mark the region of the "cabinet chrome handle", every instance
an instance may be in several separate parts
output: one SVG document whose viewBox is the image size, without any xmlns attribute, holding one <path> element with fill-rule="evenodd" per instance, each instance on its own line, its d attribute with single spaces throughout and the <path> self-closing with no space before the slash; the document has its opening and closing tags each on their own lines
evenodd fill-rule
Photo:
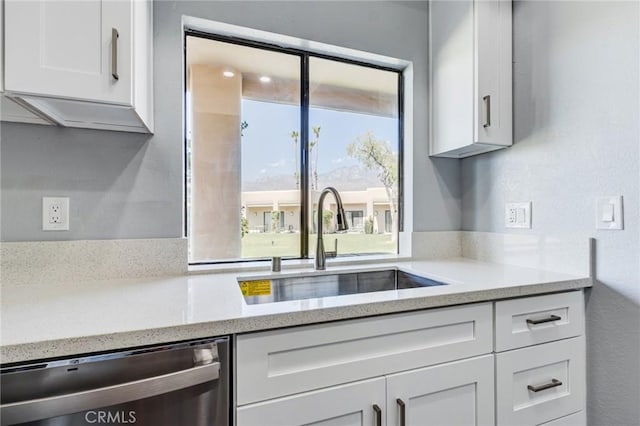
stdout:
<svg viewBox="0 0 640 426">
<path fill-rule="evenodd" d="M 375 418 L 375 425 L 378 426 L 382 426 L 382 409 L 376 404 L 374 404 L 373 407 Z"/>
<path fill-rule="evenodd" d="M 401 399 L 397 397 L 396 401 L 399 408 L 399 415 L 400 419 L 399 426 L 406 426 L 406 406 L 405 402 Z"/>
<path fill-rule="evenodd" d="M 117 28 L 112 28 L 112 45 L 111 54 L 112 58 L 111 63 L 111 74 L 114 80 L 119 80 L 118 67 L 117 68 L 118 46 L 118 42 L 119 34 Z"/>
<path fill-rule="evenodd" d="M 552 379 L 551 382 L 541 385 L 536 386 L 530 385 L 527 386 L 528 390 L 535 392 L 537 392 L 552 388 L 563 385 L 562 381 L 556 379 Z"/>
<path fill-rule="evenodd" d="M 550 315 L 549 317 L 540 319 L 528 319 L 526 320 L 527 324 L 530 324 L 535 325 L 544 323 L 557 321 L 563 319 L 559 316 L 555 315 Z"/>
<path fill-rule="evenodd" d="M 490 95 L 488 95 L 483 97 L 483 100 L 485 104 L 485 122 L 483 125 L 484 129 L 491 126 L 491 106 Z"/>
</svg>

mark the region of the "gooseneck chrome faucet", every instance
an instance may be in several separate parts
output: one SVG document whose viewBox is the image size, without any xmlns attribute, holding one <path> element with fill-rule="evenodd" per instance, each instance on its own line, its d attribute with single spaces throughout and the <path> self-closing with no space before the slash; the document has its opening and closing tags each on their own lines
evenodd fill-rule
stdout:
<svg viewBox="0 0 640 426">
<path fill-rule="evenodd" d="M 327 194 L 331 193 L 334 195 L 337 205 L 337 215 L 336 217 L 337 231 L 346 231 L 348 228 L 346 221 L 346 217 L 343 206 L 342 201 L 338 192 L 334 187 L 326 187 L 321 192 L 318 203 L 317 210 L 317 243 L 315 261 L 315 270 L 326 270 L 326 258 L 327 254 L 324 249 L 323 236 L 323 206 L 324 200 Z M 336 245 L 336 250 L 333 254 L 333 256 L 337 255 L 337 243 Z"/>
</svg>

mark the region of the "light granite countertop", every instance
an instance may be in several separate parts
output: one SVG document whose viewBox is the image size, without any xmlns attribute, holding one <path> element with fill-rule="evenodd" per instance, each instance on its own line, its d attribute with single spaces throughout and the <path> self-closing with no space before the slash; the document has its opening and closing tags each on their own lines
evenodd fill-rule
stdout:
<svg viewBox="0 0 640 426">
<path fill-rule="evenodd" d="M 263 278 L 313 273 L 310 269 L 286 270 L 280 273 L 260 272 L 244 272 L 189 275 L 163 278 L 127 279 L 65 283 L 38 283 L 2 287 L 0 357 L 2 364 L 192 339 L 367 316 L 577 289 L 592 286 L 591 278 L 531 268 L 490 263 L 462 258 L 445 260 L 391 262 L 372 266 L 328 266 L 328 273 L 395 268 L 449 284 L 445 286 L 399 290 L 253 305 L 246 305 L 238 285 L 238 278 Z"/>
</svg>

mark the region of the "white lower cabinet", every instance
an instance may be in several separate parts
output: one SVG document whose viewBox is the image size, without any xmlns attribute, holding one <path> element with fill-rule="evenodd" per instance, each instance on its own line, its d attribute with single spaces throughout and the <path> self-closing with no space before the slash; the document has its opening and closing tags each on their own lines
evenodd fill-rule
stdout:
<svg viewBox="0 0 640 426">
<path fill-rule="evenodd" d="M 497 425 L 537 426 L 544 423 L 584 409 L 585 393 L 585 373 L 584 337 L 578 337 L 496 354 L 496 392 L 499 396 L 497 402 Z"/>
<path fill-rule="evenodd" d="M 581 291 L 433 309 L 238 335 L 235 344 L 236 366 L 236 426 L 296 426 L 307 425 L 356 426 L 585 426 L 585 353 L 583 295 Z"/>
<path fill-rule="evenodd" d="M 584 333 L 584 301 L 582 292 L 578 291 L 564 293 L 514 299 L 496 302 L 495 311 L 495 350 L 498 352 L 579 336 Z"/>
<path fill-rule="evenodd" d="M 396 374 L 387 377 L 387 426 L 410 426 L 435 425 L 450 426 L 494 426 L 494 360 L 492 354 L 480 357 Z"/>
<path fill-rule="evenodd" d="M 268 331 L 240 335 L 236 337 L 237 383 L 236 401 L 239 406 L 337 385 L 472 357 L 492 352 L 492 325 L 493 307 L 491 302 L 426 310 Z"/>
<path fill-rule="evenodd" d="M 496 400 L 496 426 L 584 426 L 586 422 L 584 411 L 586 406 L 584 315 L 584 297 L 581 291 L 562 293 L 495 302 Z"/>
<path fill-rule="evenodd" d="M 481 357 L 434 366 L 382 377 L 295 395 L 240 407 L 237 411 L 237 426 L 300 426 L 309 424 L 327 426 L 392 426 L 431 425 L 454 426 L 490 426 L 494 424 L 493 355 L 486 355 Z"/>
<path fill-rule="evenodd" d="M 300 394 L 245 406 L 237 409 L 236 422 L 237 426 L 299 426 L 303 425 L 332 426 L 370 426 L 384 424 L 383 411 L 385 400 L 385 378 L 377 378 Z"/>
</svg>

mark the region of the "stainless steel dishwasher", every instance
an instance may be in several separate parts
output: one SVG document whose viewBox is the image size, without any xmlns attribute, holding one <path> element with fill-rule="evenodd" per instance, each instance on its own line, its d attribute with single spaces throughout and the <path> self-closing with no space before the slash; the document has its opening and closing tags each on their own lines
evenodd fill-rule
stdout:
<svg viewBox="0 0 640 426">
<path fill-rule="evenodd" d="M 71 426 L 101 424 L 119 425 L 190 426 L 229 426 L 230 418 L 229 383 L 229 337 L 223 337 L 95 355 L 4 367 L 0 371 L 1 400 L 0 421 L 2 425 Z"/>
</svg>

